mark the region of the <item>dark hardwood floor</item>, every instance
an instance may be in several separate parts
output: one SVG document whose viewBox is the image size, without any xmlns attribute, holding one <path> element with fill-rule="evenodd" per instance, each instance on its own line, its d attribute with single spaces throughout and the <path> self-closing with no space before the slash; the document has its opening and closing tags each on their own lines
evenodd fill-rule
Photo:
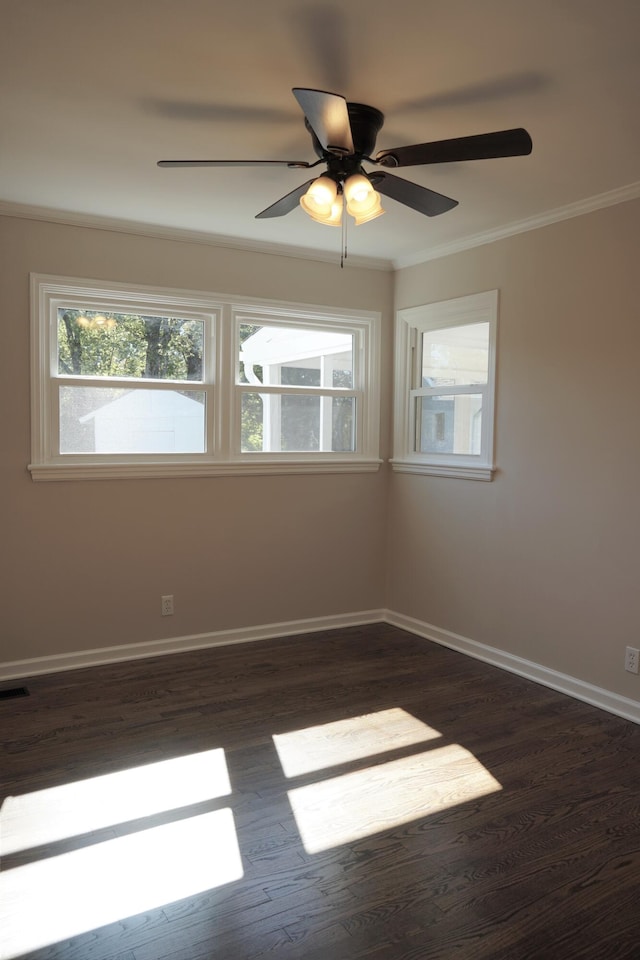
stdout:
<svg viewBox="0 0 640 960">
<path fill-rule="evenodd" d="M 240 960 L 259 957 L 313 960 L 558 960 L 640 958 L 640 727 L 567 697 L 382 624 L 79 670 L 22 680 L 31 695 L 0 701 L 2 731 L 3 911 L 0 956 L 50 960 Z"/>
</svg>

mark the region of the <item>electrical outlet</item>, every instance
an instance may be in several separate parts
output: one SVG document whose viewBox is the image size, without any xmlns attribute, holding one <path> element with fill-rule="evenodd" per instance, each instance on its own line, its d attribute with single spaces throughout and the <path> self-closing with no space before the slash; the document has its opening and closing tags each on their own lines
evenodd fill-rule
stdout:
<svg viewBox="0 0 640 960">
<path fill-rule="evenodd" d="M 174 599 L 173 595 L 166 595 L 161 597 L 161 610 L 162 616 L 174 615 Z"/>
<path fill-rule="evenodd" d="M 625 664 L 625 670 L 632 673 L 637 674 L 639 673 L 640 656 L 640 650 L 629 646 L 626 647 Z"/>
</svg>

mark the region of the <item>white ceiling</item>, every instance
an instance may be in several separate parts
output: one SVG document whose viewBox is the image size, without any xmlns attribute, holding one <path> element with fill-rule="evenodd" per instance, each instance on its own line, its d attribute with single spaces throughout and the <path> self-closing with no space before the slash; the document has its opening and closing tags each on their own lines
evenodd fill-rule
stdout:
<svg viewBox="0 0 640 960">
<path fill-rule="evenodd" d="M 534 140 L 532 156 L 406 168 L 397 173 L 460 201 L 457 209 L 430 219 L 385 198 L 385 216 L 349 231 L 348 246 L 353 259 L 370 258 L 396 265 L 425 259 L 475 236 L 494 233 L 605 194 L 611 198 L 640 194 L 640 0 L 363 0 L 71 0 L 0 0 L 0 211 L 36 215 L 45 207 L 71 218 L 103 217 L 198 232 L 253 247 L 267 244 L 338 257 L 341 231 L 314 223 L 298 208 L 284 218 L 257 221 L 254 215 L 310 177 L 306 170 L 239 168 L 157 169 L 157 159 L 316 159 L 291 87 L 300 86 L 329 90 L 381 109 L 386 116 L 376 149 L 525 126 Z"/>
</svg>

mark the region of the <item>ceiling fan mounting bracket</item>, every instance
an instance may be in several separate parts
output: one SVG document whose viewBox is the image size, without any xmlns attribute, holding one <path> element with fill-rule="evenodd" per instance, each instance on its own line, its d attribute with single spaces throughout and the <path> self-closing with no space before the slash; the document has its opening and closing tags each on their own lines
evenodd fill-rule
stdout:
<svg viewBox="0 0 640 960">
<path fill-rule="evenodd" d="M 362 174 L 368 176 L 361 166 L 361 158 L 355 155 L 345 156 L 338 156 L 326 154 L 323 159 L 327 165 L 327 175 L 339 184 L 341 184 L 352 175 L 357 174 Z"/>
</svg>

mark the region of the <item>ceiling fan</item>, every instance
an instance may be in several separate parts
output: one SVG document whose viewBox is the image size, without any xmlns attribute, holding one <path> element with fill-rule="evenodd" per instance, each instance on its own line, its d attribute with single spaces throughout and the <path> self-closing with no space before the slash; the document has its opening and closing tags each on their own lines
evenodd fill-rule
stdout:
<svg viewBox="0 0 640 960">
<path fill-rule="evenodd" d="M 385 117 L 378 109 L 364 104 L 348 102 L 338 94 L 307 88 L 293 88 L 293 93 L 304 114 L 306 127 L 310 133 L 314 150 L 319 159 L 314 162 L 287 160 L 159 160 L 158 167 L 286 166 L 291 169 L 311 169 L 323 163 L 326 168 L 322 175 L 299 186 L 256 215 L 256 219 L 284 216 L 300 205 L 313 220 L 330 225 L 341 225 L 344 205 L 359 225 L 383 214 L 379 194 L 392 198 L 426 216 L 437 216 L 455 207 L 458 201 L 384 171 L 365 172 L 363 162 L 389 168 L 527 155 L 531 153 L 532 141 L 528 131 L 520 128 L 382 150 L 373 156 L 377 136 Z"/>
</svg>

